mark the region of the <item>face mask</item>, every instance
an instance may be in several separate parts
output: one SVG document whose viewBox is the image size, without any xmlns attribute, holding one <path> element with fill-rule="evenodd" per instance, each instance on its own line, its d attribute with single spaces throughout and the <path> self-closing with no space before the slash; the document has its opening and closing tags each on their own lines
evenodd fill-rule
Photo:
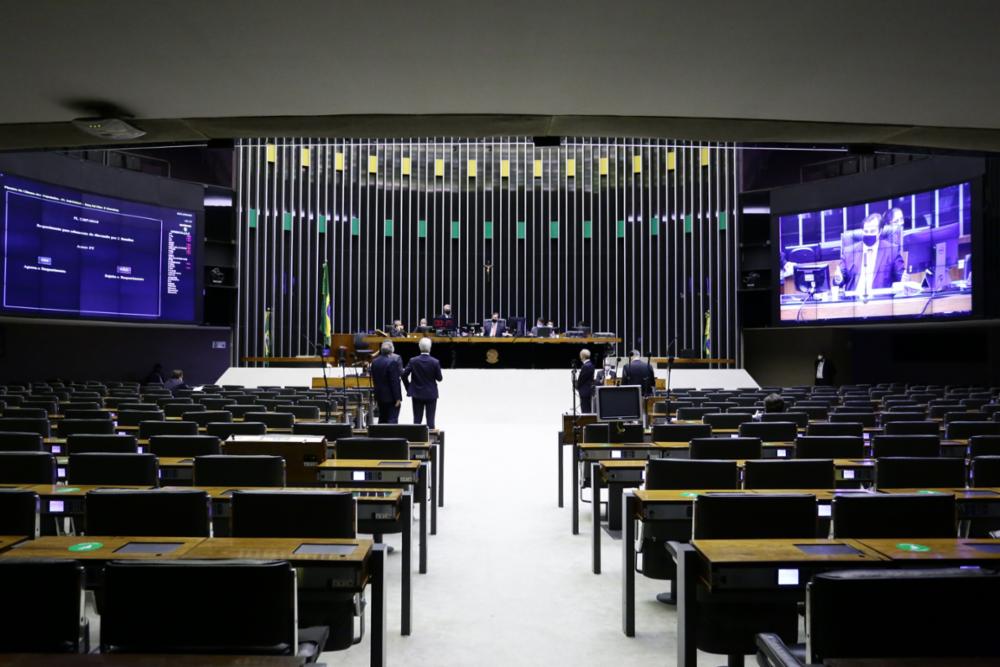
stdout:
<svg viewBox="0 0 1000 667">
<path fill-rule="evenodd" d="M 497 317 L 493 317 L 492 320 L 493 322 L 497 322 L 498 320 L 498 318 Z"/>
<path fill-rule="evenodd" d="M 870 247 L 874 246 L 877 242 L 878 238 L 877 234 L 865 234 L 863 237 L 863 241 L 866 246 Z"/>
</svg>

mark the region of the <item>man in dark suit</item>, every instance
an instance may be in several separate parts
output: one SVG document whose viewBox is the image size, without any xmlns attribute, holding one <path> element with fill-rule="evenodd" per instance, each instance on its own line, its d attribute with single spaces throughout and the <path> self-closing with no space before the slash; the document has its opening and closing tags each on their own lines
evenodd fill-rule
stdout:
<svg viewBox="0 0 1000 667">
<path fill-rule="evenodd" d="M 371 363 L 370 370 L 376 400 L 379 410 L 379 423 L 393 424 L 398 422 L 399 408 L 401 404 L 401 392 L 400 388 L 401 372 L 401 361 L 394 353 L 394 347 L 392 341 L 384 341 L 381 346 L 379 354 Z"/>
<path fill-rule="evenodd" d="M 595 369 L 591 360 L 591 355 L 589 349 L 582 349 L 580 352 L 580 359 L 582 363 L 577 379 L 576 386 L 580 399 L 580 413 L 592 413 L 592 400 Z"/>
<path fill-rule="evenodd" d="M 888 221 L 876 212 L 865 217 L 862 227 L 863 234 L 861 240 L 852 244 L 846 249 L 833 278 L 834 284 L 841 284 L 846 291 L 852 291 L 862 295 L 869 295 L 872 290 L 888 288 L 902 279 L 905 264 L 899 250 L 884 233 Z"/>
<path fill-rule="evenodd" d="M 631 359 L 624 369 L 621 384 L 624 385 L 638 385 L 642 387 L 642 394 L 647 395 L 651 394 L 655 379 L 654 373 L 651 365 L 642 359 L 641 354 L 638 349 L 631 352 Z"/>
<path fill-rule="evenodd" d="M 506 331 L 506 327 L 504 322 L 500 321 L 498 312 L 494 312 L 489 320 L 485 323 L 484 332 L 484 336 L 491 337 L 498 337 L 503 336 Z"/>
<path fill-rule="evenodd" d="M 437 383 L 443 380 L 440 364 L 438 360 L 430 356 L 431 340 L 425 337 L 419 341 L 420 354 L 410 359 L 402 374 L 402 380 L 412 401 L 414 419 L 414 423 L 418 424 L 423 422 L 425 408 L 427 416 L 427 426 L 431 429 L 435 429 L 435 419 L 436 405 L 439 395 Z"/>
</svg>

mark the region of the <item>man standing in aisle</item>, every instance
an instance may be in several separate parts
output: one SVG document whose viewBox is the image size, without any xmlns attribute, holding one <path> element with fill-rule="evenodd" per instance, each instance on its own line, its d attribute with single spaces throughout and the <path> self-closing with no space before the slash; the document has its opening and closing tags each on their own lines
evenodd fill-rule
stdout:
<svg viewBox="0 0 1000 667">
<path fill-rule="evenodd" d="M 401 361 L 394 353 L 394 344 L 389 340 L 382 342 L 379 354 L 371 363 L 370 370 L 376 400 L 379 410 L 379 423 L 393 424 L 398 423 L 398 417 L 401 400 L 400 382 L 401 378 Z"/>
<path fill-rule="evenodd" d="M 589 349 L 582 349 L 579 354 L 582 363 L 580 371 L 577 377 L 576 388 L 579 394 L 580 400 L 580 413 L 592 413 L 592 401 L 594 378 L 594 367 L 590 357 L 591 355 Z"/>
<path fill-rule="evenodd" d="M 425 409 L 427 414 L 427 425 L 429 429 L 435 429 L 435 421 L 436 405 L 439 395 L 437 383 L 443 380 L 439 361 L 430 355 L 432 343 L 428 337 L 420 338 L 419 345 L 420 354 L 410 359 L 402 374 L 402 380 L 412 401 L 414 420 L 414 424 L 422 423 Z"/>
<path fill-rule="evenodd" d="M 623 371 L 622 385 L 638 385 L 642 387 L 642 393 L 644 396 L 652 394 L 655 377 L 654 372 L 650 364 L 643 360 L 640 351 L 636 349 L 631 351 L 631 359 L 625 367 Z"/>
</svg>

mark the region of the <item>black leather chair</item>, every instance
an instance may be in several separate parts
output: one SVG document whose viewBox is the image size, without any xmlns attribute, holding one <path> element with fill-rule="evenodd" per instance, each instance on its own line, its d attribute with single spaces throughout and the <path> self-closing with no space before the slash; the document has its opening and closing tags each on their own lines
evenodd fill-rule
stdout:
<svg viewBox="0 0 1000 667">
<path fill-rule="evenodd" d="M 0 489 L 0 535 L 25 536 L 34 539 L 39 534 L 38 523 L 39 501 L 38 494 L 32 491 L 17 489 Z"/>
<path fill-rule="evenodd" d="M 225 422 L 232 421 L 232 414 L 224 410 L 220 410 L 206 411 L 208 410 L 192 411 L 189 410 L 182 413 L 182 419 L 185 421 L 194 421 L 201 427 L 207 426 L 208 423 L 215 422 Z"/>
<path fill-rule="evenodd" d="M 409 460 L 409 442 L 404 438 L 383 438 L 361 437 L 350 437 L 336 440 L 335 453 L 337 459 L 362 459 Z"/>
<path fill-rule="evenodd" d="M 737 438 L 696 438 L 690 441 L 689 455 L 690 459 L 756 459 L 761 458 L 762 446 L 760 439 L 739 437 Z"/>
<path fill-rule="evenodd" d="M 123 402 L 118 404 L 117 409 L 119 413 L 123 411 L 138 412 L 155 412 L 159 410 L 159 405 L 155 402 Z"/>
<path fill-rule="evenodd" d="M 679 420 L 701 420 L 706 414 L 710 414 L 716 412 L 715 408 L 698 407 L 678 407 L 676 413 L 676 418 Z"/>
<path fill-rule="evenodd" d="M 245 421 L 241 422 L 211 422 L 206 425 L 206 433 L 224 440 L 228 438 L 232 435 L 264 435 L 267 431 L 267 427 L 264 423 L 257 421 Z"/>
<path fill-rule="evenodd" d="M 764 442 L 794 442 L 798 434 L 798 425 L 792 422 L 751 422 L 742 423 L 739 428 L 739 435 L 742 437 L 755 437 Z"/>
<path fill-rule="evenodd" d="M 49 419 L 50 414 L 45 407 L 32 406 L 26 402 L 22 406 L 6 407 L 3 412 L 4 419 L 5 418 Z"/>
<path fill-rule="evenodd" d="M 966 480 L 966 468 L 964 458 L 928 457 L 886 457 L 877 459 L 876 470 L 876 487 L 880 489 L 903 488 L 964 488 Z"/>
<path fill-rule="evenodd" d="M 806 428 L 809 423 L 809 415 L 804 412 L 794 411 L 784 412 L 762 413 L 761 418 L 761 422 L 792 422 L 799 428 Z"/>
<path fill-rule="evenodd" d="M 292 414 L 295 420 L 316 420 L 320 419 L 320 409 L 314 406 L 291 404 L 284 404 L 277 406 L 276 413 L 287 413 Z"/>
<path fill-rule="evenodd" d="M 330 491 L 235 491 L 232 495 L 232 537 L 352 538 L 356 536 L 356 502 L 351 493 Z"/>
<path fill-rule="evenodd" d="M 947 439 L 968 439 L 975 436 L 1000 435 L 1000 422 L 990 421 L 953 421 L 946 424 L 945 430 Z"/>
<path fill-rule="evenodd" d="M 712 436 L 712 427 L 707 424 L 660 424 L 651 427 L 651 440 L 655 442 L 689 442 L 695 438 L 707 438 Z"/>
<path fill-rule="evenodd" d="M 111 561 L 104 569 L 105 597 L 101 620 L 101 653 L 171 653 L 196 654 L 297 655 L 315 661 L 325 642 L 326 631 L 316 633 L 314 640 L 303 646 L 296 625 L 296 579 L 294 570 L 287 561 L 183 561 L 179 560 L 147 561 Z"/>
<path fill-rule="evenodd" d="M 180 435 L 185 436 L 198 434 L 198 423 L 190 421 L 183 421 L 172 420 L 168 421 L 144 421 L 139 424 L 139 439 L 148 439 L 154 436 L 165 435 Z"/>
<path fill-rule="evenodd" d="M 281 487 L 285 486 L 285 463 L 283 457 L 264 455 L 208 455 L 194 457 L 194 486 L 240 486 Z"/>
<path fill-rule="evenodd" d="M 988 435 L 971 436 L 968 440 L 968 454 L 969 458 L 974 458 L 982 456 L 1000 456 L 1000 436 Z M 2 434 L 0 434 L 0 441 L 2 441 Z"/>
<path fill-rule="evenodd" d="M 829 489 L 835 486 L 835 472 L 833 459 L 808 459 L 798 458 L 786 460 L 774 459 L 746 460 L 744 472 L 744 485 L 746 489 Z"/>
<path fill-rule="evenodd" d="M 292 430 L 292 434 L 313 435 L 322 435 L 326 437 L 328 442 L 334 442 L 339 439 L 353 436 L 353 428 L 351 424 L 347 423 L 322 423 L 318 422 L 308 423 L 298 422 L 293 425 Z"/>
<path fill-rule="evenodd" d="M 149 441 L 149 451 L 159 457 L 193 457 L 220 454 L 221 450 L 220 438 L 213 435 L 153 435 Z"/>
<path fill-rule="evenodd" d="M 111 413 L 106 410 L 98 408 L 94 409 L 73 408 L 65 410 L 63 414 L 65 419 L 103 420 L 107 420 L 111 419 Z"/>
<path fill-rule="evenodd" d="M 88 629 L 84 607 L 84 569 L 77 561 L 68 559 L 50 559 L 33 558 L 29 559 L 0 559 L 0 588 L 3 592 L 4 604 L 0 605 L 0 653 L 80 653 L 89 650 Z M 38 659 L 36 664 L 45 664 L 46 660 Z"/>
<path fill-rule="evenodd" d="M 806 428 L 806 434 L 809 436 L 852 436 L 862 438 L 864 433 L 864 425 L 860 421 L 854 422 L 832 422 L 826 422 L 810 423 Z"/>
<path fill-rule="evenodd" d="M 429 430 L 427 426 L 423 424 L 371 424 L 368 428 L 368 437 L 385 438 L 404 438 L 411 443 L 423 443 L 429 441 Z"/>
<path fill-rule="evenodd" d="M 144 421 L 163 421 L 165 418 L 165 412 L 157 408 L 152 410 L 119 410 L 117 413 L 117 424 L 120 426 L 137 426 Z"/>
<path fill-rule="evenodd" d="M 261 406 L 250 403 L 238 403 L 228 405 L 224 408 L 231 414 L 234 419 L 238 418 L 242 419 L 248 412 L 257 412 L 261 411 Z"/>
<path fill-rule="evenodd" d="M 877 426 L 877 415 L 874 413 L 845 412 L 847 413 L 831 413 L 829 417 L 830 423 L 859 423 L 864 427 L 873 428 Z"/>
<path fill-rule="evenodd" d="M 69 436 L 66 443 L 67 454 L 75 454 L 93 452 L 118 453 L 136 453 L 138 449 L 138 442 L 136 437 L 132 435 L 107 435 L 82 434 Z"/>
<path fill-rule="evenodd" d="M 43 440 L 42 436 L 36 433 L 28 432 L 0 432 L 0 452 L 37 451 L 43 451 Z"/>
<path fill-rule="evenodd" d="M 914 420 L 912 421 L 890 421 L 884 423 L 883 431 L 886 435 L 897 436 L 923 435 L 934 436 L 940 436 L 941 430 L 940 425 L 937 421 L 923 420 Z"/>
<path fill-rule="evenodd" d="M 150 453 L 93 453 L 70 454 L 69 459 L 67 483 L 79 485 L 116 485 L 158 486 L 159 465 L 157 457 Z"/>
<path fill-rule="evenodd" d="M 210 500 L 206 491 L 191 489 L 161 490 L 131 490 L 101 489 L 87 492 L 85 504 L 85 526 L 87 535 L 110 535 L 184 537 L 210 537 Z"/>
<path fill-rule="evenodd" d="M 115 433 L 115 427 L 114 422 L 108 417 L 101 419 L 63 419 L 58 422 L 57 429 L 58 437 L 63 438 L 79 434 L 94 434 L 109 435 Z"/>
<path fill-rule="evenodd" d="M 748 415 L 744 413 L 711 413 L 703 415 L 702 419 L 703 423 L 710 425 L 713 430 L 720 429 L 739 429 L 741 425 L 753 419 L 752 415 Z"/>
<path fill-rule="evenodd" d="M 876 458 L 889 457 L 939 457 L 941 452 L 940 439 L 937 435 L 886 435 L 876 434 L 871 438 L 872 457 Z"/>
<path fill-rule="evenodd" d="M 0 484 L 56 484 L 56 457 L 48 452 L 40 451 L 0 451 Z"/>
<path fill-rule="evenodd" d="M 948 538 L 957 536 L 956 500 L 953 494 L 873 494 L 855 493 L 835 495 L 832 505 L 833 534 L 835 538 Z"/>
<path fill-rule="evenodd" d="M 268 429 L 291 429 L 295 421 L 295 415 L 285 412 L 249 412 L 244 415 L 244 420 L 264 423 Z"/>
<path fill-rule="evenodd" d="M 852 459 L 864 457 L 864 439 L 860 436 L 843 436 L 839 435 L 827 436 L 808 435 L 796 437 L 796 457 L 804 459 L 829 458 L 831 459 L 844 458 Z"/>
<path fill-rule="evenodd" d="M 49 420 L 45 417 L 37 418 L 12 418 L 4 417 L 0 419 L 0 432 L 30 432 L 40 434 L 44 439 L 51 436 Z"/>
<path fill-rule="evenodd" d="M 983 455 L 972 458 L 971 471 L 972 487 L 1000 487 L 1000 455 Z"/>
<path fill-rule="evenodd" d="M 202 406 L 188 402 L 181 404 L 169 403 L 162 406 L 165 417 L 172 418 L 183 418 L 184 413 L 201 411 Z"/>
<path fill-rule="evenodd" d="M 195 401 L 203 406 L 207 410 L 228 410 L 228 407 L 237 403 L 237 399 L 215 396 L 204 396 Z"/>
</svg>

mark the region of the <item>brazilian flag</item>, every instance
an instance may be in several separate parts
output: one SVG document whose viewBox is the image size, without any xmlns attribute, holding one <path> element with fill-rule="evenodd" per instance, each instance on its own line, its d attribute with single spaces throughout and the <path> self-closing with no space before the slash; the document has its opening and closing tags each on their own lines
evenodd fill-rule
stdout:
<svg viewBox="0 0 1000 667">
<path fill-rule="evenodd" d="M 705 356 L 710 358 L 712 350 L 711 345 L 711 311 L 705 311 L 704 328 L 704 352 Z"/>
<path fill-rule="evenodd" d="M 323 345 L 328 348 L 331 344 L 332 332 L 332 315 L 328 263 L 323 263 L 321 288 L 322 306 L 321 320 Z"/>
</svg>

